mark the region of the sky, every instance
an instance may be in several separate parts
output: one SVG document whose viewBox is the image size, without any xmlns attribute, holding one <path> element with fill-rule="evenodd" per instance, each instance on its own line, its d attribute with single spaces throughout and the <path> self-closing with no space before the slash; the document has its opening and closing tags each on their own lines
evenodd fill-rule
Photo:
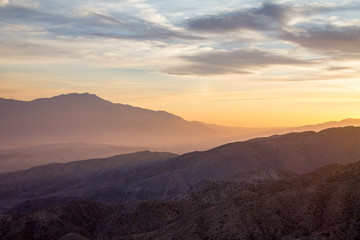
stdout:
<svg viewBox="0 0 360 240">
<path fill-rule="evenodd" d="M 235 0 L 223 1 L 207 0 L 189 1 L 142 0 L 96 1 L 44 0 L 40 1 L 26 0 L 0 0 L 0 97 L 24 100 L 75 92 L 89 92 L 111 101 L 157 110 L 164 110 L 187 119 L 232 126 L 264 127 L 305 125 L 348 118 L 360 118 L 360 1 L 261 1 Z"/>
</svg>

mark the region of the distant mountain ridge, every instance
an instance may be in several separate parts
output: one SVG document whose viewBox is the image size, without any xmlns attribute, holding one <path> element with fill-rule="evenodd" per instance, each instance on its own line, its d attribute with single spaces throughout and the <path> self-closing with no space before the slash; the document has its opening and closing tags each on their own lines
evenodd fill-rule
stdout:
<svg viewBox="0 0 360 240">
<path fill-rule="evenodd" d="M 351 126 L 360 126 L 360 119 L 348 118 L 349 119 L 345 119 L 338 121 L 332 121 L 318 124 L 308 125 L 297 127 L 286 128 L 282 130 L 278 131 L 278 133 L 300 132 L 307 131 L 319 131 L 330 128 L 342 127 Z"/>
<path fill-rule="evenodd" d="M 335 122 L 291 128 L 263 128 L 229 127 L 192 121 L 187 121 L 180 117 L 164 111 L 155 111 L 129 105 L 114 103 L 103 99 L 93 94 L 85 93 L 70 93 L 48 98 L 41 98 L 30 101 L 23 101 L 0 98 L 0 142 L 3 146 L 9 143 L 20 143 L 27 146 L 32 145 L 40 145 L 52 143 L 81 142 L 87 143 L 116 145 L 124 147 L 146 147 L 169 151 L 184 152 L 208 149 L 227 142 L 245 140 L 256 137 L 269 136 L 278 133 L 298 132 L 310 130 L 317 131 L 327 128 L 353 125 L 360 126 L 360 119 L 351 119 Z"/>
<path fill-rule="evenodd" d="M 190 146 L 195 143 L 199 145 L 239 135 L 243 129 L 224 127 L 217 127 L 198 122 L 189 122 L 176 115 L 163 111 L 155 111 L 107 101 L 93 94 L 85 93 L 81 94 L 73 93 L 47 98 L 42 98 L 31 101 L 23 101 L 4 99 L 0 99 L 0 142 L 26 142 L 33 145 L 68 142 L 81 142 L 116 145 L 127 147 L 137 147 L 142 146 L 160 148 Z M 255 129 L 255 131 L 262 131 L 262 129 Z"/>
</svg>

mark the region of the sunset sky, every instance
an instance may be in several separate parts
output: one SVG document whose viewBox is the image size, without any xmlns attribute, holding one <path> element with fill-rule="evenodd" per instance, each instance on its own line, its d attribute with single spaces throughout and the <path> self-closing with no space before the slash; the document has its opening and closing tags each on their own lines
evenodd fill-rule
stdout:
<svg viewBox="0 0 360 240">
<path fill-rule="evenodd" d="M 196 1 L 142 0 L 109 1 L 77 0 L 45 0 L 41 1 L 21 0 L 0 0 L 0 97 L 27 100 L 74 92 L 89 92 L 111 101 L 157 110 L 165 110 L 187 119 L 234 126 L 293 126 L 360 117 L 360 1 L 229 1 L 201 0 Z"/>
</svg>

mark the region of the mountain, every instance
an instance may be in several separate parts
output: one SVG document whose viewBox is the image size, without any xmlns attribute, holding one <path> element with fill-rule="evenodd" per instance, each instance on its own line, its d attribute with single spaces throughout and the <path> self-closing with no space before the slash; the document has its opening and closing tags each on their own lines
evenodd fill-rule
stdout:
<svg viewBox="0 0 360 240">
<path fill-rule="evenodd" d="M 256 137 L 274 135 L 272 134 L 305 131 L 319 131 L 326 128 L 350 126 L 360 126 L 360 119 L 348 119 L 338 122 L 330 122 L 316 125 L 288 128 L 262 128 L 228 127 L 198 122 L 186 121 L 180 117 L 164 111 L 157 111 L 121 104 L 115 104 L 88 93 L 71 93 L 48 98 L 42 98 L 31 101 L 23 101 L 0 98 L 0 150 L 4 150 L 8 146 L 16 146 L 20 147 L 56 143 L 88 143 L 114 145 L 126 147 L 139 147 L 143 146 L 167 151 L 174 150 L 181 152 L 205 149 L 231 141 L 245 140 Z"/>
<path fill-rule="evenodd" d="M 155 199 L 172 199 L 187 192 L 197 184 L 205 180 L 224 180 L 238 176 L 245 172 L 266 168 L 275 168 L 302 174 L 331 163 L 338 163 L 345 164 L 358 161 L 360 157 L 360 127 L 344 127 L 324 130 L 318 133 L 312 132 L 294 133 L 263 138 L 259 138 L 241 142 L 230 143 L 207 151 L 190 153 L 179 156 L 167 153 L 163 160 L 147 166 L 142 165 L 134 170 L 122 168 L 110 168 L 102 169 L 91 167 L 91 172 L 87 171 L 92 161 L 82 161 L 63 164 L 54 164 L 36 167 L 28 170 L 0 175 L 0 207 L 11 206 L 27 200 L 51 197 L 55 196 L 69 198 L 74 197 L 114 203 L 120 201 Z M 144 161 L 143 156 L 133 155 L 139 159 L 139 163 Z M 95 162 L 107 162 L 99 159 Z M 85 170 L 87 175 L 80 174 Z M 84 170 L 78 172 L 78 168 Z"/>
<path fill-rule="evenodd" d="M 346 166 L 336 164 L 328 165 L 302 176 L 291 176 L 291 174 L 274 169 L 265 170 L 258 172 L 248 173 L 247 177 L 253 175 L 255 179 L 261 176 L 278 176 L 261 181 L 235 185 L 236 181 L 230 179 L 226 181 L 215 181 L 210 184 L 201 184 L 193 189 L 186 197 L 178 200 L 164 201 L 156 201 L 152 200 L 123 202 L 115 204 L 108 204 L 86 200 L 77 200 L 52 206 L 29 213 L 0 215 L 0 234 L 4 240 L 21 239 L 165 239 L 359 239 L 360 233 L 360 162 Z"/>
<path fill-rule="evenodd" d="M 339 121 L 332 121 L 318 124 L 301 126 L 299 127 L 295 127 L 279 129 L 275 131 L 279 134 L 284 133 L 295 132 L 314 131 L 318 132 L 319 131 L 330 128 L 342 127 L 351 126 L 360 126 L 360 119 L 355 119 L 350 118 Z M 269 131 L 272 132 L 273 134 L 273 131 Z"/>
<path fill-rule="evenodd" d="M 218 141 L 239 135 L 243 129 L 239 128 L 218 127 L 198 122 L 189 122 L 175 115 L 162 111 L 154 111 L 122 104 L 115 104 L 88 93 L 80 94 L 73 93 L 49 98 L 38 99 L 31 101 L 22 101 L 7 99 L 0 99 L 0 140 L 1 144 L 37 145 L 53 143 L 81 142 L 90 143 L 116 145 L 128 147 L 135 147 L 144 146 L 152 148 L 171 148 L 183 150 L 196 143 L 198 147 L 209 144 L 214 144 L 213 141 Z M 262 129 L 250 129 L 250 132 L 264 130 Z"/>
</svg>

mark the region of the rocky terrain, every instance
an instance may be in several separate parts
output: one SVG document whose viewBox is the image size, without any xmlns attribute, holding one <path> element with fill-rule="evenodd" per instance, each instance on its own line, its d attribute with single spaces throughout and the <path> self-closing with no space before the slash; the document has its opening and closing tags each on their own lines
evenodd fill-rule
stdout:
<svg viewBox="0 0 360 240">
<path fill-rule="evenodd" d="M 77 200 L 63 204 L 60 204 L 30 213 L 7 214 L 0 217 L 0 234 L 4 240 L 21 239 L 177 239 L 358 239 L 360 235 L 360 162 L 346 166 L 335 164 L 325 166 L 310 173 L 299 176 L 276 169 L 266 169 L 246 173 L 246 180 L 239 183 L 240 175 L 232 179 L 200 183 L 196 186 L 185 196 L 176 200 L 160 201 L 151 200 L 124 202 L 113 204 L 108 204 L 86 200 Z"/>
</svg>

